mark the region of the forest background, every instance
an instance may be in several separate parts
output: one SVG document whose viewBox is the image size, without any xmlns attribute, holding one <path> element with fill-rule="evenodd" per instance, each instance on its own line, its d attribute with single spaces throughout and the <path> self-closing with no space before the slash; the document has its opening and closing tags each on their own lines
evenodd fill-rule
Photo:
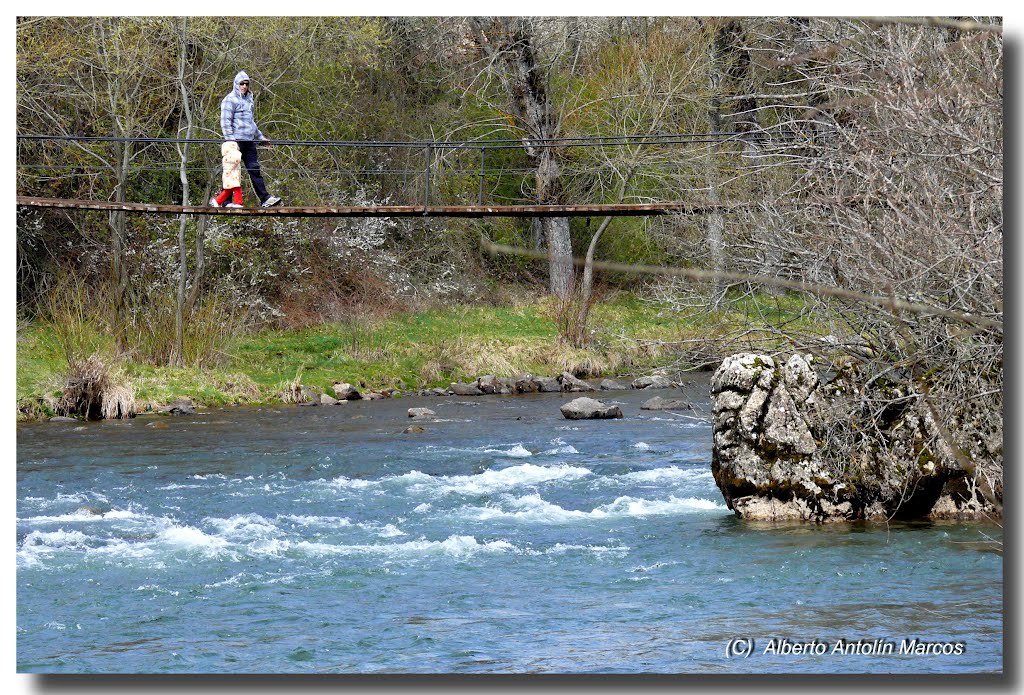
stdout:
<svg viewBox="0 0 1024 695">
<path fill-rule="evenodd" d="M 255 218 L 137 215 L 19 207 L 17 214 L 17 395 L 19 419 L 88 412 L 89 390 L 106 390 L 117 414 L 152 409 L 183 395 L 205 405 L 293 400 L 300 384 L 327 391 L 335 380 L 411 390 L 495 373 L 629 377 L 710 369 L 732 352 L 811 353 L 826 372 L 854 374 L 863 391 L 850 430 L 881 428 L 894 412 L 925 401 L 952 439 L 1002 462 L 1002 38 L 999 18 L 891 19 L 785 18 L 516 18 L 350 17 L 264 18 L 254 26 L 218 18 L 45 17 L 17 19 L 17 134 L 114 139 L 17 140 L 18 195 L 201 205 L 220 189 L 219 104 L 239 68 L 252 76 L 259 127 L 278 144 L 260 155 L 269 188 L 289 205 L 417 204 L 425 195 L 423 146 L 353 147 L 286 143 L 506 143 L 503 149 L 441 148 L 431 153 L 431 202 L 454 205 L 681 202 L 706 209 L 700 214 L 604 218 Z M 631 138 L 600 146 L 570 146 L 614 136 Z M 856 449 L 858 438 L 849 433 L 835 445 Z"/>
</svg>

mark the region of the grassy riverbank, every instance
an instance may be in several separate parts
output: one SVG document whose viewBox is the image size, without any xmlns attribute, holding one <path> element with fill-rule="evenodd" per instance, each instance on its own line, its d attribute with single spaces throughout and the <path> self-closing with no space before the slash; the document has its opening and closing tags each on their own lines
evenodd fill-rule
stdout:
<svg viewBox="0 0 1024 695">
<path fill-rule="evenodd" d="M 799 300 L 787 298 L 760 299 L 755 313 L 750 303 L 736 303 L 726 312 L 688 317 L 622 292 L 594 307 L 591 317 L 592 341 L 586 349 L 577 349 L 558 341 L 556 303 L 549 299 L 525 299 L 511 306 L 458 306 L 313 327 L 295 331 L 265 331 L 230 339 L 219 345 L 214 366 L 176 368 L 157 366 L 125 357 L 111 358 L 110 342 L 97 335 L 93 341 L 113 369 L 116 380 L 132 385 L 140 412 L 184 395 L 205 406 L 277 402 L 294 382 L 331 392 L 333 381 L 346 381 L 372 388 L 396 387 L 404 389 L 441 386 L 487 374 L 511 376 L 526 372 L 550 377 L 565 371 L 591 378 L 638 376 L 659 369 L 679 370 L 695 368 L 707 357 L 706 338 L 736 330 L 799 320 Z M 17 391 L 19 419 L 51 415 L 53 398 L 59 395 L 67 376 L 68 362 L 58 329 L 45 323 L 18 324 Z"/>
</svg>

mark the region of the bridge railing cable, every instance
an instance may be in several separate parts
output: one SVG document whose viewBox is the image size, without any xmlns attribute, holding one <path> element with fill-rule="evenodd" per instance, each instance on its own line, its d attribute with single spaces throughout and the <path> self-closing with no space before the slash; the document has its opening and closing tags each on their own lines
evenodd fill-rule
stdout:
<svg viewBox="0 0 1024 695">
<path fill-rule="evenodd" d="M 706 190 L 706 170 L 713 157 L 746 155 L 750 165 L 760 153 L 776 152 L 770 166 L 783 164 L 777 153 L 808 144 L 808 134 L 777 127 L 773 132 L 672 133 L 568 137 L 401 141 L 313 140 L 276 140 L 261 157 L 263 173 L 274 192 L 302 205 L 362 203 L 375 201 L 407 205 L 512 204 L 533 200 L 537 171 L 531 160 L 541 148 L 556 148 L 563 184 L 575 203 L 601 203 L 615 189 L 615 167 L 625 161 L 635 161 L 633 176 L 644 202 L 656 200 L 659 184 L 668 197 Z M 110 196 L 112 177 L 122 182 L 129 200 L 164 204 L 181 202 L 180 171 L 190 177 L 191 189 L 219 188 L 221 139 L 17 133 L 19 195 L 105 199 Z M 199 146 L 182 168 L 179 145 Z M 126 144 L 130 149 L 130 158 L 123 157 Z M 122 162 L 129 161 L 128 171 L 121 170 Z"/>
</svg>

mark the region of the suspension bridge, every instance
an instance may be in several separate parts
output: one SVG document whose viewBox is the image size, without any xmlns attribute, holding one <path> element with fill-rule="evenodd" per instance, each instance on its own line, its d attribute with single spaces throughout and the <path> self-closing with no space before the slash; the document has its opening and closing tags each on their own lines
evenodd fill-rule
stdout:
<svg viewBox="0 0 1024 695">
<path fill-rule="evenodd" d="M 703 214 L 726 211 L 742 206 L 695 206 L 678 203 L 563 205 L 451 205 L 447 206 L 429 205 L 319 206 L 281 206 L 269 208 L 217 208 L 207 205 L 162 205 L 143 203 L 121 203 L 106 201 L 46 198 L 27 196 L 16 196 L 17 204 L 31 207 L 64 208 L 177 215 L 181 214 L 290 217 L 410 217 L 414 216 L 453 217 L 562 217 L 585 216 L 632 216 L 678 214 Z"/>
<path fill-rule="evenodd" d="M 121 196 L 126 202 L 78 197 L 62 198 L 20 194 L 59 181 L 77 180 L 83 186 L 100 170 L 116 173 L 126 147 L 134 148 L 134 157 L 146 161 L 120 173 L 121 180 L 145 190 L 144 182 L 163 175 L 165 187 L 178 185 L 183 166 L 167 154 L 169 147 L 221 145 L 222 140 L 196 139 L 18 134 L 19 206 L 167 215 L 207 215 L 249 217 L 599 217 L 607 216 L 698 215 L 752 207 L 755 203 L 707 203 L 706 191 L 694 187 L 692 202 L 651 199 L 659 183 L 704 178 L 693 173 L 704 164 L 692 161 L 708 157 L 730 145 L 748 146 L 750 142 L 738 133 L 664 134 L 522 140 L 381 142 L 375 141 L 274 141 L 274 148 L 318 147 L 339 164 L 338 169 L 315 171 L 263 163 L 265 174 L 304 177 L 315 189 L 318 177 L 378 190 L 401 191 L 408 200 L 393 205 L 388 195 L 378 194 L 387 202 L 355 205 L 321 204 L 286 205 L 274 207 L 217 208 L 209 205 L 174 202 L 135 202 L 130 193 Z M 602 156 L 578 157 L 563 170 L 563 178 L 609 179 L 602 186 L 607 200 L 615 158 L 633 168 L 633 179 L 645 182 L 646 194 L 628 201 L 543 204 L 529 201 L 536 170 L 524 163 L 525 157 L 508 154 L 512 150 L 536 153 L 549 148 L 571 153 L 600 149 Z M 183 167 L 202 185 L 191 187 L 200 190 L 209 182 L 215 189 L 220 177 L 219 157 Z M 807 141 L 801 133 L 773 134 L 772 145 Z M 697 156 L 683 157 L 677 150 L 682 147 L 703 149 Z M 95 162 L 96 170 L 86 171 L 82 156 L 87 153 Z M 609 156 L 610 148 L 631 148 L 626 155 Z M 145 149 L 155 152 L 164 147 L 164 154 L 143 156 Z"/>
</svg>

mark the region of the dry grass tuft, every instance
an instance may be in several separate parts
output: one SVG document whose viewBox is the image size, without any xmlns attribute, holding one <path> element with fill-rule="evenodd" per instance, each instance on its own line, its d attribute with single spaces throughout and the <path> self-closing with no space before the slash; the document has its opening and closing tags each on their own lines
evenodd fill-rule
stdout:
<svg viewBox="0 0 1024 695">
<path fill-rule="evenodd" d="M 132 418 L 137 414 L 133 386 L 119 381 L 99 355 L 93 354 L 84 359 L 71 358 L 61 397 L 57 404 L 56 411 L 66 415 L 74 415 L 81 416 L 88 420 Z"/>
<path fill-rule="evenodd" d="M 218 390 L 223 392 L 234 399 L 238 402 L 254 402 L 260 400 L 261 396 L 261 392 L 259 386 L 247 375 L 238 373 L 237 375 L 233 373 L 221 378 L 217 379 L 215 385 Z"/>
<path fill-rule="evenodd" d="M 109 384 L 102 394 L 101 401 L 102 419 L 125 419 L 134 417 L 137 411 L 134 391 L 130 386 L 121 384 Z"/>
</svg>

